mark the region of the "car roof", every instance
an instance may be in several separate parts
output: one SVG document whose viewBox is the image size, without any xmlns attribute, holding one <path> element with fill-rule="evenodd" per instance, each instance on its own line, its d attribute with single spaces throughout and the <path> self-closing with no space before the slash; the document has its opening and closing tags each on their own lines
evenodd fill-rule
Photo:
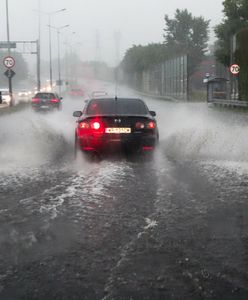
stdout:
<svg viewBox="0 0 248 300">
<path fill-rule="evenodd" d="M 146 104 L 142 99 L 134 97 L 121 97 L 123 98 L 109 97 L 100 98 L 96 97 L 98 98 L 92 98 L 88 101 L 86 102 L 85 107 L 84 109 L 86 114 L 93 115 L 95 114 L 94 109 L 93 107 L 95 103 L 99 104 L 100 106 L 101 101 L 103 105 L 102 109 L 102 112 L 98 111 L 97 114 L 102 114 L 100 115 L 108 114 L 112 115 L 117 113 L 115 111 L 118 106 L 122 110 L 118 112 L 118 114 L 133 115 L 145 115 L 147 114 L 149 110 Z M 127 103 L 130 108 L 129 112 L 123 107 L 122 107 L 121 103 L 125 104 L 124 105 L 124 107 Z M 118 104 L 115 106 L 114 110 L 111 108 L 113 103 L 114 103 Z M 137 110 L 137 105 L 139 101 L 139 105 L 143 105 L 138 108 L 138 113 Z M 131 104 L 131 108 L 130 105 L 132 101 L 134 104 L 134 108 Z M 108 106 L 109 101 L 111 104 L 111 106 Z M 107 107 L 104 107 L 106 103 Z M 91 113 L 92 108 L 93 110 Z"/>
<path fill-rule="evenodd" d="M 41 92 L 36 92 L 36 94 L 56 94 L 56 92 L 45 92 L 39 91 Z"/>
<path fill-rule="evenodd" d="M 143 102 L 144 103 L 145 103 L 142 99 L 134 97 L 124 97 L 120 98 L 116 97 L 99 97 L 95 98 L 92 98 L 88 101 L 92 101 L 96 100 L 94 101 L 110 100 L 123 101 L 128 100 L 132 100 L 136 101 L 138 100 Z"/>
<path fill-rule="evenodd" d="M 96 94 L 107 95 L 108 93 L 106 91 L 102 90 L 97 90 L 99 91 L 94 91 L 90 94 L 92 95 Z"/>
</svg>

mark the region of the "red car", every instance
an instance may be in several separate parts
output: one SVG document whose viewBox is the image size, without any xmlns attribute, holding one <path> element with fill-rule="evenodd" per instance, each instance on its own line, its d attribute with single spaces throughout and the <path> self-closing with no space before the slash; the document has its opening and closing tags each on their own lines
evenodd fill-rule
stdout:
<svg viewBox="0 0 248 300">
<path fill-rule="evenodd" d="M 84 91 L 80 88 L 73 88 L 69 91 L 69 95 L 73 97 L 83 97 L 85 95 Z"/>
<path fill-rule="evenodd" d="M 156 113 L 153 111 L 149 111 L 145 103 L 141 99 L 125 98 L 97 98 L 87 101 L 83 110 L 84 111 L 75 111 L 73 114 L 74 117 L 78 117 L 75 133 L 75 155 L 79 151 L 97 154 L 102 153 L 108 153 L 117 150 L 124 150 L 125 153 L 130 152 L 134 152 L 138 153 L 145 152 L 153 152 L 158 142 L 159 137 L 156 119 L 155 120 Z"/>
</svg>

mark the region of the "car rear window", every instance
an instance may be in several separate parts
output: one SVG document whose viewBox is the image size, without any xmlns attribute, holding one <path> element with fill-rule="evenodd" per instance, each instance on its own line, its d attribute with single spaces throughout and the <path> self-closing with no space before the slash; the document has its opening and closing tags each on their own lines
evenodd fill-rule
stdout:
<svg viewBox="0 0 248 300">
<path fill-rule="evenodd" d="M 93 92 L 92 95 L 94 97 L 106 96 L 107 94 L 108 93 L 103 91 L 99 91 L 97 92 Z"/>
<path fill-rule="evenodd" d="M 143 101 L 138 99 L 120 99 L 116 100 L 112 99 L 101 99 L 97 100 L 92 100 L 88 105 L 86 113 L 90 115 L 102 115 L 109 114 L 113 115 L 115 114 L 134 115 L 143 115 L 148 113 L 147 108 Z"/>
<path fill-rule="evenodd" d="M 35 96 L 35 98 L 47 99 L 51 99 L 55 98 L 55 95 L 52 93 L 37 93 Z"/>
</svg>

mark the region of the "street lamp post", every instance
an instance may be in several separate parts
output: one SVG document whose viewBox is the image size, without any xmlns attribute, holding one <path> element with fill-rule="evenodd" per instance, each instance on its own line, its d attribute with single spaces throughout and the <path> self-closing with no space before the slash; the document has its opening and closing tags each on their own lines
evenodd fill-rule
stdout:
<svg viewBox="0 0 248 300">
<path fill-rule="evenodd" d="M 48 16 L 48 20 L 49 26 L 48 24 L 49 30 L 49 66 L 50 84 L 50 89 L 52 89 L 52 84 L 53 80 L 52 77 L 53 77 L 52 70 L 52 45 L 51 28 L 51 19 L 52 15 L 54 15 L 60 12 L 62 12 L 66 10 L 66 8 L 64 8 L 62 9 L 50 12 L 44 12 L 40 10 L 34 10 L 36 11 L 40 14 L 44 14 Z"/>
<path fill-rule="evenodd" d="M 69 37 L 71 37 L 77 33 L 74 31 L 69 35 L 67 35 L 66 40 L 64 43 L 66 47 L 65 60 L 65 75 L 67 82 L 71 79 L 71 72 L 69 72 L 69 65 L 68 61 L 70 55 L 70 57 L 72 56 L 72 52 L 71 48 L 72 49 L 71 43 L 69 41 Z M 70 52 L 69 50 L 70 50 L 71 50 Z"/>
<path fill-rule="evenodd" d="M 8 4 L 8 0 L 6 0 L 6 18 L 7 34 L 7 38 L 8 52 L 8 56 L 10 56 L 10 41 L 9 24 L 9 13 Z M 10 102 L 10 106 L 13 106 L 13 97 L 12 84 L 12 80 L 10 76 L 8 78 L 9 88 Z"/>
<path fill-rule="evenodd" d="M 38 0 L 38 9 L 39 13 L 38 20 L 38 32 L 37 49 L 37 91 L 40 91 L 41 87 L 41 46 L 40 48 L 41 42 L 41 19 L 40 15 L 41 5 L 41 0 Z"/>
<path fill-rule="evenodd" d="M 49 65 L 50 81 L 50 87 L 52 90 L 52 49 L 51 32 L 51 16 L 58 13 L 66 10 L 65 8 L 63 9 L 61 9 L 53 12 L 47 13 L 49 20 L 48 19 L 49 23 Z"/>
<path fill-rule="evenodd" d="M 58 46 L 57 44 L 58 52 L 58 81 L 59 89 L 59 93 L 61 93 L 61 63 L 60 46 L 60 31 L 65 28 L 69 27 L 68 23 L 67 25 L 59 27 L 56 27 L 49 25 L 49 27 L 56 29 L 57 33 L 57 42 Z"/>
</svg>

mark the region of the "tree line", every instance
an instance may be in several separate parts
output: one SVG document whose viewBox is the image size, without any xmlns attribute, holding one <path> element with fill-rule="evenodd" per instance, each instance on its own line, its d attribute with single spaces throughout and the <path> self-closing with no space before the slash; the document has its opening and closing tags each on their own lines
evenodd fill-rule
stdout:
<svg viewBox="0 0 248 300">
<path fill-rule="evenodd" d="M 165 24 L 163 31 L 164 43 L 150 44 L 145 46 L 139 45 L 134 45 L 126 51 L 125 55 L 121 63 L 122 68 L 126 74 L 136 73 L 140 74 L 152 66 L 179 55 L 188 55 L 188 76 L 190 77 L 197 69 L 207 55 L 209 38 L 209 28 L 210 20 L 207 20 L 202 17 L 195 17 L 186 9 L 181 10 L 177 9 L 172 19 L 166 14 L 164 18 Z M 223 9 L 224 17 L 222 22 L 214 28 L 217 39 L 215 46 L 215 56 L 218 61 L 227 67 L 233 62 L 240 64 L 241 69 L 239 77 L 239 85 L 241 98 L 248 100 L 248 21 L 248 0 L 223 0 Z M 233 37 L 235 37 L 237 46 L 235 53 L 231 53 L 231 44 Z M 233 57 L 233 61 L 231 63 L 231 57 Z"/>
</svg>

